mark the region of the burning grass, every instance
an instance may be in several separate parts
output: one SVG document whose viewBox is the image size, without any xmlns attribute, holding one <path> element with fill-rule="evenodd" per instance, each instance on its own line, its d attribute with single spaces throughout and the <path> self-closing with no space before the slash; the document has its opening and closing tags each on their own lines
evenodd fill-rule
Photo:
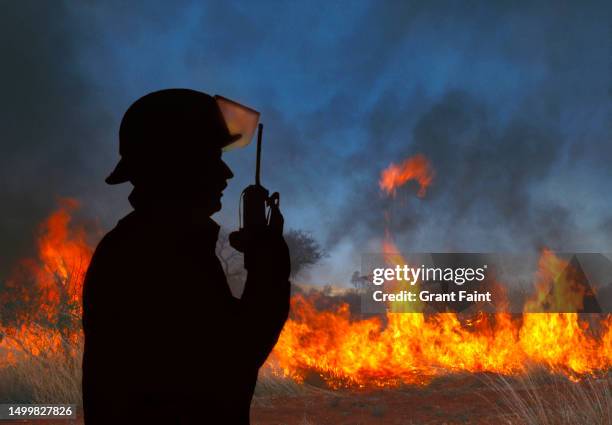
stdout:
<svg viewBox="0 0 612 425">
<path fill-rule="evenodd" d="M 279 366 L 279 372 L 301 383 L 315 372 L 331 388 L 351 387 L 356 388 L 394 387 L 403 384 L 425 384 L 435 377 L 458 372 L 489 372 L 507 375 L 526 374 L 530 365 L 538 365 L 553 373 L 559 373 L 578 381 L 583 377 L 605 373 L 612 363 L 612 332 L 610 315 L 590 316 L 585 320 L 575 313 L 531 313 L 515 316 L 509 314 L 481 315 L 467 318 L 454 314 L 389 313 L 382 319 L 378 317 L 359 319 L 352 316 L 348 305 L 342 303 L 332 310 L 318 310 L 312 298 L 295 295 L 292 306 L 292 318 L 287 323 L 272 356 L 275 363 L 269 367 Z M 598 327 L 588 325 L 594 321 Z"/>
</svg>

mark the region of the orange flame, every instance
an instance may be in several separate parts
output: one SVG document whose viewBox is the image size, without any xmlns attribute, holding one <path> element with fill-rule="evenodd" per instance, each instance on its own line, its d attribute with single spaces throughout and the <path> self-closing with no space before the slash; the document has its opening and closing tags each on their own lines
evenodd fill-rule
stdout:
<svg viewBox="0 0 612 425">
<path fill-rule="evenodd" d="M 399 165 L 392 163 L 382 172 L 379 181 L 379 187 L 388 195 L 395 195 L 398 188 L 410 181 L 415 180 L 419 185 L 418 197 L 422 197 L 426 194 L 426 189 L 431 185 L 434 175 L 433 169 L 431 167 L 429 162 L 423 154 L 418 154 L 406 159 Z"/>
<path fill-rule="evenodd" d="M 492 372 L 504 374 L 524 373 L 530 365 L 535 364 L 577 380 L 582 375 L 608 371 L 612 363 L 612 316 L 601 316 L 593 329 L 575 313 L 527 313 L 546 305 L 555 308 L 580 307 L 583 293 L 576 289 L 582 286 L 572 281 L 577 275 L 565 273 L 568 264 L 545 249 L 540 259 L 536 285 L 537 291 L 523 315 L 497 314 L 480 314 L 474 318 L 468 318 L 452 313 L 426 315 L 422 313 L 388 313 L 382 318 L 357 319 L 352 317 L 348 304 L 340 304 L 335 311 L 319 311 L 314 306 L 315 299 L 297 296 L 292 301 L 292 317 L 286 324 L 269 364 L 277 372 L 301 382 L 315 373 L 333 388 L 346 386 L 375 387 L 395 386 L 404 383 L 426 383 L 434 377 L 455 372 Z M 417 155 L 406 160 L 400 165 L 391 164 L 381 175 L 379 185 L 387 194 L 394 195 L 397 188 L 409 180 L 415 180 L 420 184 L 419 196 L 423 196 L 433 177 L 433 171 L 425 156 Z M 405 264 L 387 228 L 383 244 L 385 259 L 392 264 Z M 560 291 L 551 293 L 551 281 Z"/>
<path fill-rule="evenodd" d="M 530 364 L 540 365 L 553 372 L 562 373 L 574 379 L 609 370 L 612 365 L 612 316 L 600 315 L 595 323 L 584 321 L 578 314 L 540 313 L 480 315 L 468 318 L 456 314 L 390 313 L 380 317 L 362 318 L 352 316 L 348 303 L 340 303 L 332 310 L 317 310 L 315 302 L 321 295 L 293 296 L 291 315 L 265 368 L 302 382 L 312 375 L 318 375 L 332 388 L 348 386 L 365 387 L 383 387 L 404 384 L 425 384 L 434 377 L 450 373 L 487 371 L 505 374 L 524 373 Z M 66 201 L 42 226 L 38 258 L 24 262 L 20 272 L 8 281 L 0 299 L 2 310 L 0 333 L 6 336 L 0 342 L 0 366 L 17 362 L 23 354 L 40 355 L 76 347 L 82 337 L 80 330 L 80 296 L 83 274 L 92 253 L 84 228 L 71 223 L 70 214 L 78 205 L 73 201 Z M 557 275 L 567 264 L 546 250 L 542 255 L 538 283 L 546 275 Z M 18 305 L 16 314 L 8 314 L 7 306 Z M 388 254 L 398 252 L 389 240 Z M 403 261 L 402 257 L 390 258 L 394 261 Z"/>
<path fill-rule="evenodd" d="M 437 376 L 458 372 L 490 372 L 504 374 L 525 374 L 530 366 L 537 365 L 575 380 L 589 374 L 605 373 L 612 365 L 612 315 L 591 316 L 589 321 L 584 320 L 576 313 L 528 313 L 548 294 L 557 300 L 568 299 L 575 304 L 547 304 L 552 309 L 572 307 L 577 310 L 581 305 L 572 291 L 567 299 L 551 291 L 549 280 L 565 294 L 569 288 L 578 288 L 580 282 L 572 281 L 578 276 L 567 269 L 568 263 L 555 256 L 550 250 L 544 250 L 541 255 L 536 280 L 536 293 L 525 306 L 525 314 L 513 315 L 507 313 L 487 314 L 480 313 L 474 318 L 452 313 L 435 314 L 411 313 L 397 313 L 398 309 L 392 309 L 382 318 L 359 319 L 351 316 L 350 307 L 343 302 L 333 311 L 319 311 L 314 306 L 318 295 L 294 297 L 292 301 L 292 317 L 286 324 L 278 343 L 268 364 L 275 372 L 301 382 L 315 373 L 331 388 L 348 387 L 385 387 L 403 384 L 425 384 Z M 384 259 L 392 264 L 405 263 L 389 235 L 383 241 Z M 539 312 L 545 305 L 538 304 Z"/>
<path fill-rule="evenodd" d="M 549 249 L 544 249 L 540 258 L 536 286 L 537 290 L 533 297 L 526 302 L 525 307 L 525 312 L 536 311 L 541 311 L 544 309 L 550 309 L 558 311 L 578 311 L 582 310 L 585 296 L 592 295 L 591 288 L 585 285 L 581 280 L 584 275 L 579 275 L 576 269 L 568 262 L 561 259 L 556 256 Z"/>
<path fill-rule="evenodd" d="M 71 199 L 62 199 L 58 210 L 49 216 L 40 227 L 40 235 L 37 242 L 38 248 L 38 255 L 36 259 L 27 259 L 20 262 L 11 277 L 6 281 L 0 297 L 0 365 L 13 362 L 22 354 L 37 355 L 55 353 L 61 350 L 72 350 L 80 341 L 81 294 L 84 275 L 92 255 L 93 251 L 87 240 L 87 233 L 84 227 L 71 225 L 71 215 L 79 206 L 78 201 Z"/>
<path fill-rule="evenodd" d="M 347 304 L 342 304 L 334 311 L 318 311 L 314 306 L 313 299 L 297 296 L 292 301 L 292 318 L 287 322 L 269 363 L 277 372 L 301 382 L 313 373 L 318 375 L 332 388 L 352 386 L 361 387 L 383 387 L 404 384 L 425 384 L 434 377 L 456 372 L 493 372 L 503 374 L 517 374 L 526 372 L 529 366 L 536 364 L 556 373 L 562 373 L 575 380 L 584 375 L 607 371 L 612 366 L 612 318 L 608 315 L 600 321 L 600 332 L 595 332 L 574 313 L 528 313 L 514 317 L 509 314 L 481 315 L 469 321 L 453 313 L 427 315 L 420 313 L 387 313 L 384 318 L 352 319 Z"/>
</svg>

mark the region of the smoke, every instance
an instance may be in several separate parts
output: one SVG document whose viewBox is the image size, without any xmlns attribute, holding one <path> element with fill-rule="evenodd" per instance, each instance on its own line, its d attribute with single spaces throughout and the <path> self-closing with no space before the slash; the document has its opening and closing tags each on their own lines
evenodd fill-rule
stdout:
<svg viewBox="0 0 612 425">
<path fill-rule="evenodd" d="M 592 3 L 581 6 L 565 3 L 552 14 L 545 14 L 543 3 L 512 9 L 507 3 L 489 8 L 478 7 L 463 11 L 451 10 L 438 20 L 431 15 L 434 5 L 410 20 L 405 37 L 415 37 L 427 47 L 419 49 L 412 45 L 417 54 L 399 61 L 408 41 L 394 51 L 396 55 L 376 71 L 393 75 L 395 87 L 379 93 L 367 110 L 366 142 L 363 149 L 344 162 L 342 169 L 351 179 L 354 190 L 348 194 L 328 234 L 328 243 L 343 248 L 349 239 L 356 254 L 371 251 L 383 234 L 385 212 L 391 217 L 390 228 L 400 248 L 409 251 L 534 251 L 546 246 L 557 250 L 609 251 L 610 199 L 602 193 L 603 183 L 612 177 L 605 162 L 612 158 L 609 142 L 612 103 L 607 95 L 612 79 L 609 63 L 610 53 L 602 41 L 609 39 L 611 33 L 602 18 L 609 15 L 609 7 Z M 393 202 L 382 196 L 375 185 L 381 168 L 417 153 L 423 153 L 429 158 L 436 172 L 434 183 L 424 199 L 417 199 L 414 185 L 403 189 L 398 200 Z M 410 79 L 424 64 L 430 65 L 428 82 L 418 85 Z M 427 25 L 437 21 L 436 33 L 430 33 Z M 395 69 L 406 69 L 406 76 L 396 77 Z M 430 48 L 438 54 L 439 62 L 430 59 Z"/>
<path fill-rule="evenodd" d="M 41 221 L 55 208 L 60 197 L 78 197 L 88 209 L 96 207 L 97 217 L 104 217 L 109 198 L 102 190 L 102 179 L 116 153 L 114 132 L 107 113 L 99 104 L 99 93 L 81 74 L 79 51 L 82 41 L 77 35 L 78 24 L 60 2 L 25 1 L 5 3 L 0 19 L 0 53 L 2 60 L 0 84 L 3 95 L 0 104 L 0 127 L 2 154 L 0 197 L 2 206 L 0 217 L 0 277 L 9 272 L 16 259 L 31 253 L 35 234 Z"/>
<path fill-rule="evenodd" d="M 348 235 L 359 235 L 362 243 L 382 236 L 385 210 L 391 219 L 390 230 L 399 241 L 400 248 L 413 251 L 532 251 L 546 246 L 557 250 L 587 249 L 598 229 L 590 227 L 589 220 L 581 214 L 584 210 L 577 203 L 565 202 L 569 197 L 547 192 L 547 184 L 563 175 L 563 170 L 572 165 L 575 159 L 567 154 L 570 144 L 557 127 L 547 125 L 551 118 L 538 123 L 518 115 L 501 123 L 492 109 L 464 91 L 455 90 L 447 93 L 420 116 L 414 125 L 406 125 L 403 131 L 409 141 L 403 151 L 390 157 L 389 161 L 422 152 L 431 162 L 436 174 L 432 185 L 424 199 L 416 199 L 416 185 L 401 189 L 399 201 L 382 196 L 375 184 L 378 169 L 372 169 L 365 185 L 350 196 L 331 233 L 331 242 L 335 243 Z M 380 123 L 377 119 L 373 133 L 385 133 L 378 130 Z M 599 249 L 607 249 L 600 244 Z"/>
<path fill-rule="evenodd" d="M 320 272 L 311 271 L 314 280 L 348 279 L 362 251 L 375 249 L 384 232 L 383 214 L 388 211 L 391 229 L 400 248 L 414 250 L 530 250 L 545 246 L 568 250 L 607 250 L 612 202 L 606 195 L 612 152 L 611 136 L 610 5 L 604 2 L 528 2 L 354 2 L 350 9 L 336 5 L 230 2 L 223 6 L 192 1 L 70 4 L 27 1 L 5 5 L 1 19 L 2 91 L 0 130 L 3 145 L 0 227 L 0 276 L 32 246 L 32 232 L 54 206 L 59 195 L 81 199 L 87 216 L 99 218 L 102 228 L 109 229 L 128 209 L 125 198 L 129 188 L 107 188 L 102 181 L 117 160 L 117 131 L 123 111 L 140 95 L 165 87 L 190 87 L 230 97 L 260 109 L 266 127 L 263 156 L 263 182 L 271 191 L 279 190 L 287 227 L 312 231 L 330 254 Z M 403 188 L 395 201 L 381 195 L 377 183 L 381 169 L 416 153 L 426 154 L 437 174 L 424 199 L 417 199 L 415 185 Z M 225 157 L 236 174 L 224 196 L 224 208 L 216 219 L 227 228 L 236 227 L 239 191 L 252 181 L 253 146 L 245 150 L 228 153 Z"/>
<path fill-rule="evenodd" d="M 73 186 L 76 175 L 83 171 L 79 150 L 74 148 L 73 138 L 82 136 L 75 101 L 85 94 L 81 79 L 75 73 L 74 53 L 70 37 L 65 28 L 66 20 L 58 6 L 47 2 L 25 2 L 21 3 L 5 3 L 0 20 L 0 30 L 2 66 L 1 90 L 4 99 L 0 104 L 0 132 L 2 139 L 3 160 L 0 168 L 2 209 L 0 217 L 0 230 L 2 237 L 0 244 L 1 272 L 32 243 L 31 235 L 36 226 L 48 211 L 48 207 L 68 182 Z M 57 44 L 63 47 L 61 54 L 56 48 Z"/>
</svg>

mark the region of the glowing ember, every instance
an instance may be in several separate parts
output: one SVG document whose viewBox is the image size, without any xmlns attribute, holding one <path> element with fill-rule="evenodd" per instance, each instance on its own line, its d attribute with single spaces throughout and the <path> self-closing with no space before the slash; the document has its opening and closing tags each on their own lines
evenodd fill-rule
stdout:
<svg viewBox="0 0 612 425">
<path fill-rule="evenodd" d="M 418 154 L 408 158 L 398 165 L 393 163 L 388 167 L 382 171 L 379 182 L 380 189 L 389 195 L 395 195 L 398 188 L 410 181 L 416 181 L 419 185 L 418 197 L 423 197 L 433 180 L 434 173 L 427 158 L 420 154 Z"/>
</svg>

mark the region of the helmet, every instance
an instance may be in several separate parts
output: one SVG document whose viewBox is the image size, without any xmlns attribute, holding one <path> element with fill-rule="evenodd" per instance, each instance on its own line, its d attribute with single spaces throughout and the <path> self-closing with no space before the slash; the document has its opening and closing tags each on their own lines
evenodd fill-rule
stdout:
<svg viewBox="0 0 612 425">
<path fill-rule="evenodd" d="M 220 96 L 214 97 L 202 92 L 188 89 L 167 89 L 150 93 L 140 98 L 129 107 L 122 119 L 119 132 L 119 151 L 121 158 L 114 170 L 106 179 L 107 184 L 117 184 L 129 181 L 137 175 L 161 168 L 169 172 L 180 169 L 187 164 L 210 155 L 235 146 L 244 146 L 250 142 L 259 118 L 259 112 Z"/>
</svg>

